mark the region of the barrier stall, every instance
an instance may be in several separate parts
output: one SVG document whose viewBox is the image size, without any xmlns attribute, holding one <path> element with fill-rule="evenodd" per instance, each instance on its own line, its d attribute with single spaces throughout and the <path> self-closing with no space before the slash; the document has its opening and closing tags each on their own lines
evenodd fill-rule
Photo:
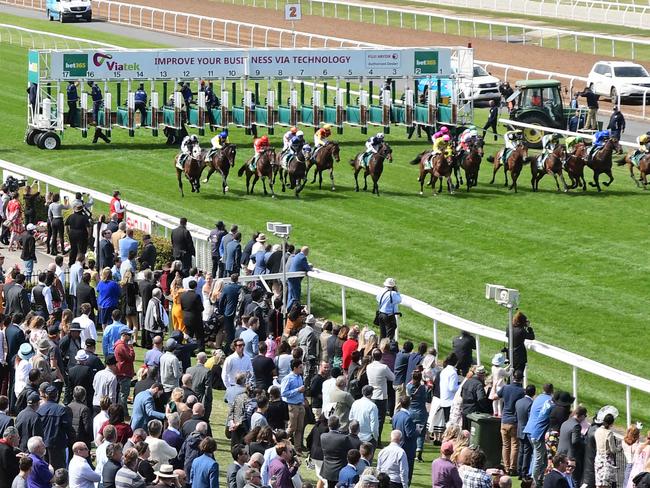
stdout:
<svg viewBox="0 0 650 488">
<path fill-rule="evenodd" d="M 455 81 L 459 69 L 452 66 L 452 59 L 458 58 L 460 51 L 472 51 L 468 48 L 402 48 L 369 47 L 342 49 L 174 49 L 166 50 L 146 49 L 124 50 L 112 49 L 30 50 L 29 80 L 35 87 L 29 99 L 27 142 L 36 143 L 36 136 L 47 134 L 50 140 L 46 146 L 53 149 L 59 146 L 65 127 L 65 96 L 59 85 L 68 81 L 80 82 L 81 110 L 75 121 L 85 136 L 91 122 L 109 133 L 115 127 L 126 129 L 132 138 L 139 128 L 150 126 L 155 137 L 160 126 L 184 133 L 187 126 L 197 129 L 200 135 L 205 135 L 206 124 L 211 129 L 233 125 L 244 128 L 249 133 L 258 125 L 272 134 L 275 125 L 292 126 L 300 124 L 316 129 L 324 123 L 332 124 L 340 134 L 344 124 L 357 127 L 365 134 L 368 124 L 380 126 L 388 133 L 391 123 L 406 125 L 414 123 L 434 124 L 442 112 L 445 123 L 455 123 L 457 98 Z M 395 79 L 411 80 L 422 75 L 447 80 L 453 93 L 446 100 L 446 108 L 438 106 L 438 98 L 428 99 L 425 108 L 411 104 L 410 95 L 398 104 L 395 100 Z M 92 101 L 82 87 L 91 80 L 103 87 L 104 102 L 96 121 L 91 121 Z M 180 91 L 174 91 L 168 98 L 168 83 L 180 83 L 179 79 L 194 86 L 189 107 Z M 144 114 L 136 102 L 136 87 L 148 81 L 150 92 Z M 220 79 L 221 104 L 209 100 L 205 91 L 206 83 L 212 84 Z M 282 81 L 273 89 L 273 81 L 289 78 L 288 105 L 282 105 Z M 351 79 L 360 83 L 358 95 L 352 104 Z M 331 79 L 336 83 L 333 99 L 328 100 L 328 85 Z M 305 82 L 311 83 L 311 98 L 305 99 Z M 384 83 L 378 97 L 373 97 L 377 81 Z M 266 95 L 260 98 L 260 83 L 266 82 Z M 156 90 L 162 82 L 162 101 Z M 296 88 L 296 82 L 300 83 L 300 99 Z M 241 84 L 240 95 L 237 91 L 238 80 Z"/>
</svg>

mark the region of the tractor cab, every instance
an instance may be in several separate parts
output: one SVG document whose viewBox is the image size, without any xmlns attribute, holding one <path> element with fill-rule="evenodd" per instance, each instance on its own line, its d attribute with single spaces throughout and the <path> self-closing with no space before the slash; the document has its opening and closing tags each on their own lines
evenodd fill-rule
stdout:
<svg viewBox="0 0 650 488">
<path fill-rule="evenodd" d="M 561 129 L 567 129 L 567 114 L 564 108 L 561 93 L 561 82 L 556 80 L 520 80 L 515 83 L 515 91 L 508 101 L 515 103 L 510 115 L 511 119 L 524 123 Z M 523 129 L 524 137 L 529 146 L 533 148 L 541 148 L 541 142 L 543 131 L 527 128 Z"/>
</svg>

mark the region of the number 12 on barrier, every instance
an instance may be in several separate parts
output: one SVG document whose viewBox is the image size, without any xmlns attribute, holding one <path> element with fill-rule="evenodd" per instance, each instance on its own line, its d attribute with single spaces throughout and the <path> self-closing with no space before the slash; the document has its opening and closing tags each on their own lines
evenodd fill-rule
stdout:
<svg viewBox="0 0 650 488">
<path fill-rule="evenodd" d="M 290 21 L 294 21 L 301 20 L 301 6 L 298 2 L 297 4 L 285 4 L 285 20 Z"/>
</svg>

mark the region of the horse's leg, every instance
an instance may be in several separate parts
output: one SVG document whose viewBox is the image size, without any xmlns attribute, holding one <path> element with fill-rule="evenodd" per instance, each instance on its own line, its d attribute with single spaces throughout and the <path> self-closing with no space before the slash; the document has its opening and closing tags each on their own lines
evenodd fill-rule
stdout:
<svg viewBox="0 0 650 488">
<path fill-rule="evenodd" d="M 507 163 L 503 165 L 505 180 L 505 187 L 508 187 L 508 162 L 505 162 Z"/>
<path fill-rule="evenodd" d="M 433 174 L 431 174 L 430 185 L 432 188 L 432 193 L 435 197 L 437 195 L 435 185 L 436 187 L 437 179 Z"/>
<path fill-rule="evenodd" d="M 251 173 L 248 173 L 247 171 L 246 178 L 246 185 L 247 195 L 249 195 L 251 193 L 249 185 L 250 183 Z"/>
<path fill-rule="evenodd" d="M 492 178 L 489 184 L 493 184 L 495 180 L 495 176 L 499 169 L 501 165 L 500 161 L 501 157 L 499 153 L 496 153 L 498 154 L 494 157 L 493 168 L 493 173 Z"/>
<path fill-rule="evenodd" d="M 531 163 L 531 181 L 532 191 L 535 192 L 536 190 L 537 174 L 536 170 L 535 165 L 534 163 Z"/>
<path fill-rule="evenodd" d="M 452 187 L 451 176 L 450 174 L 446 179 L 447 179 L 447 183 L 448 193 L 450 194 L 454 194 L 454 188 Z M 458 186 L 455 187 L 458 188 Z"/>
<path fill-rule="evenodd" d="M 177 176 L 179 189 L 180 192 L 182 197 L 184 197 L 184 194 L 182 182 L 182 173 L 180 170 L 176 169 Z"/>
<path fill-rule="evenodd" d="M 359 168 L 355 168 L 354 172 L 355 186 L 355 192 L 359 192 L 359 188 L 358 179 Z"/>
<path fill-rule="evenodd" d="M 229 189 L 227 183 L 227 176 L 222 172 L 224 171 L 220 171 L 222 180 L 222 191 L 224 195 L 229 191 Z"/>
<path fill-rule="evenodd" d="M 609 177 L 609 181 L 605 182 L 603 182 L 604 185 L 608 187 L 610 186 L 614 179 L 611 169 L 611 168 L 604 173 Z"/>
<path fill-rule="evenodd" d="M 264 195 L 267 196 L 268 194 L 266 187 L 266 177 L 262 176 L 260 179 L 263 186 Z M 269 180 L 269 185 L 271 185 L 271 182 L 272 178 L 268 178 Z"/>
<path fill-rule="evenodd" d="M 420 195 L 423 195 L 423 188 L 426 175 L 421 170 L 418 180 L 420 184 Z"/>
<path fill-rule="evenodd" d="M 215 171 L 214 167 L 211 167 L 208 173 L 203 181 L 203 183 L 208 183 L 211 176 Z"/>
<path fill-rule="evenodd" d="M 332 167 L 330 170 L 331 188 L 332 191 L 335 191 L 335 185 L 333 169 L 333 165 L 332 163 Z"/>
<path fill-rule="evenodd" d="M 596 187 L 599 192 L 603 191 L 602 190 L 599 183 L 599 172 L 594 171 L 594 177 L 593 175 L 594 180 L 592 184 L 591 182 L 589 186 Z"/>
<path fill-rule="evenodd" d="M 560 180 L 561 180 L 564 190 L 562 191 L 567 192 L 568 192 L 568 186 L 563 175 L 563 173 L 561 170 L 558 174 Z"/>
<path fill-rule="evenodd" d="M 642 178 L 642 174 L 640 171 L 640 176 L 638 180 L 635 178 L 633 169 L 633 165 L 631 162 L 627 162 L 627 164 L 630 174 L 630 176 L 635 183 L 636 187 L 640 187 L 643 185 L 641 184 Z"/>
<path fill-rule="evenodd" d="M 368 175 L 367 171 L 365 172 L 364 173 L 364 186 L 363 191 L 367 191 L 367 179 Z"/>
<path fill-rule="evenodd" d="M 269 180 L 269 185 L 272 197 L 273 198 L 275 198 L 274 187 L 274 183 L 272 179 L 270 177 Z"/>
<path fill-rule="evenodd" d="M 379 195 L 379 190 L 378 183 L 378 179 L 375 179 L 373 176 L 373 193 L 375 193 L 378 197 Z"/>
<path fill-rule="evenodd" d="M 323 189 L 322 188 L 322 170 L 320 170 L 318 171 L 319 183 L 319 190 Z"/>
</svg>

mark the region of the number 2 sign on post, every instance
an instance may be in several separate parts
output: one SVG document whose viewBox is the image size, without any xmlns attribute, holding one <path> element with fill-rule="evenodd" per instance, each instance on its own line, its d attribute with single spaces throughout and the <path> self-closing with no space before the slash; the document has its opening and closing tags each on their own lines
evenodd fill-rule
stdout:
<svg viewBox="0 0 650 488">
<path fill-rule="evenodd" d="M 285 4 L 285 20 L 290 21 L 294 21 L 301 20 L 301 6 L 298 2 L 297 4 Z"/>
</svg>

